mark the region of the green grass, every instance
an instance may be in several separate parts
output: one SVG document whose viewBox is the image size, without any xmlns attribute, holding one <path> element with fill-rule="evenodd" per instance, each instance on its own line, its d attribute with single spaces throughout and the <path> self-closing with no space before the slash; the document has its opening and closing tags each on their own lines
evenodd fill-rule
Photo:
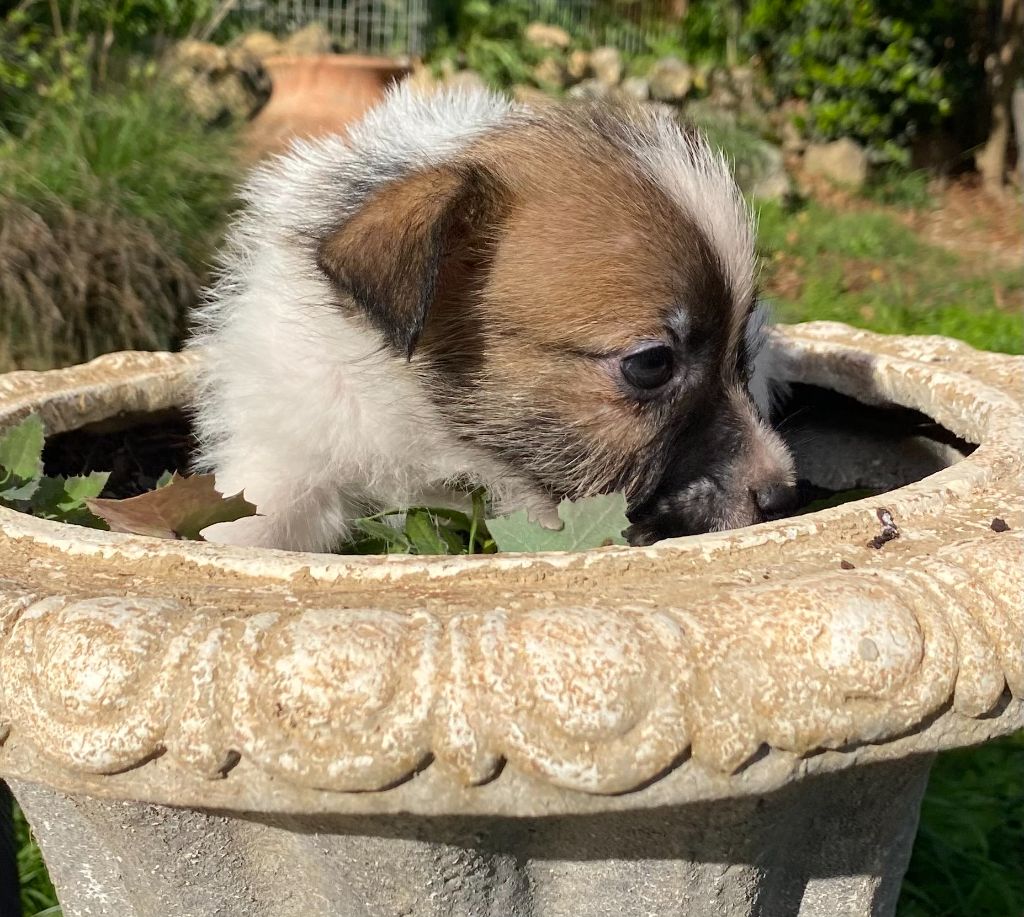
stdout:
<svg viewBox="0 0 1024 917">
<path fill-rule="evenodd" d="M 812 202 L 791 210 L 774 203 L 760 208 L 760 245 L 765 258 L 764 292 L 776 301 L 778 318 L 789 322 L 819 319 L 841 321 L 887 333 L 949 335 L 981 348 L 1012 353 L 1024 353 L 1024 271 L 973 264 L 955 253 L 924 244 L 908 229 L 883 210 L 838 212 Z"/>
<path fill-rule="evenodd" d="M 50 207 L 70 208 L 86 213 L 117 211 L 146 223 L 191 263 L 205 263 L 213 250 L 233 200 L 239 169 L 232 152 L 234 137 L 230 131 L 208 129 L 184 106 L 178 94 L 160 87 L 159 79 L 139 77 L 126 86 L 99 93 L 83 92 L 67 103 L 42 106 L 17 135 L 0 133 L 0 185 L 5 195 L 45 212 Z"/>
<path fill-rule="evenodd" d="M 1018 917 L 1024 913 L 1024 732 L 981 747 L 952 751 L 940 755 L 933 769 L 922 808 L 921 823 L 899 904 L 898 917 Z"/>
<path fill-rule="evenodd" d="M 235 199 L 234 186 L 240 175 L 230 131 L 206 128 L 158 78 L 138 76 L 126 85 L 97 94 L 83 90 L 70 101 L 43 105 L 11 134 L 0 131 L 0 371 L 13 368 L 43 368 L 85 361 L 103 352 L 128 349 L 170 349 L 181 341 L 187 311 L 195 302 Z"/>
<path fill-rule="evenodd" d="M 41 853 L 32 836 L 20 808 L 15 804 L 14 811 L 15 837 L 18 847 L 17 859 L 18 871 L 21 883 L 21 901 L 24 917 L 57 917 L 60 912 L 55 892 L 44 865 Z"/>
<path fill-rule="evenodd" d="M 867 199 L 883 204 L 918 210 L 925 208 L 934 201 L 929 190 L 930 175 L 925 171 L 906 169 L 891 165 L 876 169 L 863 191 L 863 196 Z"/>
</svg>

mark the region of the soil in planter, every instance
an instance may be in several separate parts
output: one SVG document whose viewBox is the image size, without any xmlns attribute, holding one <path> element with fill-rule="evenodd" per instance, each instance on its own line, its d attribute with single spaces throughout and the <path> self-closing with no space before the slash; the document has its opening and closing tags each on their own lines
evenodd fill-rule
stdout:
<svg viewBox="0 0 1024 917">
<path fill-rule="evenodd" d="M 969 455 L 977 447 L 962 440 L 921 412 L 894 406 L 868 406 L 846 396 L 814 386 L 795 384 L 778 426 L 796 458 L 799 500 L 795 515 L 885 492 L 923 478 Z M 125 498 L 152 490 L 164 471 L 188 473 L 196 442 L 186 415 L 177 409 L 154 414 L 124 415 L 48 438 L 43 456 L 46 474 L 79 475 L 94 471 L 111 471 L 104 497 Z"/>
<path fill-rule="evenodd" d="M 44 472 L 48 475 L 82 475 L 94 471 L 112 472 L 102 496 L 120 499 L 135 496 L 155 489 L 157 479 L 166 471 L 189 472 L 190 459 L 197 444 L 185 414 L 177 409 L 153 414 L 124 415 L 47 438 L 43 454 Z"/>
</svg>

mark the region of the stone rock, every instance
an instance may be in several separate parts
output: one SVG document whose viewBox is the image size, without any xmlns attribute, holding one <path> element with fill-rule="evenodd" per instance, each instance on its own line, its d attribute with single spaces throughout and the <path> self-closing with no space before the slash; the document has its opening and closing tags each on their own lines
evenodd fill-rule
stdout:
<svg viewBox="0 0 1024 917">
<path fill-rule="evenodd" d="M 474 91 L 488 88 L 486 81 L 476 71 L 469 69 L 456 71 L 444 79 L 444 85 L 448 88 Z"/>
<path fill-rule="evenodd" d="M 524 36 L 527 42 L 536 47 L 548 50 L 566 50 L 571 43 L 571 37 L 565 29 L 555 25 L 539 22 L 533 22 L 528 25 L 524 31 Z"/>
<path fill-rule="evenodd" d="M 692 89 L 694 81 L 694 68 L 677 58 L 673 57 L 667 57 L 658 61 L 652 68 L 648 76 L 651 97 L 659 101 L 677 103 L 684 101 Z"/>
<path fill-rule="evenodd" d="M 227 50 L 221 46 L 208 42 L 190 39 L 186 39 L 179 42 L 171 48 L 167 55 L 166 62 L 172 65 L 176 65 L 194 72 L 201 72 L 212 73 L 227 68 Z"/>
<path fill-rule="evenodd" d="M 319 22 L 313 22 L 291 34 L 284 42 L 282 48 L 283 53 L 298 56 L 314 55 L 332 53 L 334 48 L 332 39 L 325 26 Z"/>
<path fill-rule="evenodd" d="M 807 140 L 796 121 L 791 117 L 786 117 L 781 120 L 779 127 L 779 134 L 783 151 L 787 153 L 802 154 L 807 147 Z"/>
<path fill-rule="evenodd" d="M 791 195 L 793 188 L 792 181 L 785 167 L 783 153 L 780 148 L 763 140 L 758 149 L 758 162 L 749 187 L 749 193 L 755 199 L 767 201 L 783 201 Z"/>
<path fill-rule="evenodd" d="M 833 142 L 820 144 L 810 144 L 806 149 L 803 164 L 809 174 L 822 176 L 837 184 L 856 189 L 862 187 L 868 178 L 869 168 L 868 155 L 862 146 L 850 138 L 842 138 Z"/>
<path fill-rule="evenodd" d="M 550 104 L 554 101 L 550 95 L 537 87 L 526 84 L 516 84 L 512 89 L 512 96 L 518 102 L 535 108 L 544 105 Z"/>
<path fill-rule="evenodd" d="M 568 90 L 568 95 L 572 98 L 588 100 L 596 100 L 608 98 L 614 91 L 613 87 L 608 86 L 595 78 L 589 78 L 577 84 Z"/>
<path fill-rule="evenodd" d="M 594 50 L 590 55 L 590 69 L 595 79 L 610 87 L 617 86 L 622 79 L 623 71 L 623 64 L 619 51 L 612 47 L 601 47 Z"/>
<path fill-rule="evenodd" d="M 283 53 L 283 43 L 276 37 L 268 32 L 260 30 L 247 32 L 237 38 L 229 45 L 229 49 L 239 49 L 262 61 L 265 58 L 279 55 Z"/>
<path fill-rule="evenodd" d="M 630 98 L 634 98 L 640 101 L 647 101 L 650 97 L 650 86 L 647 80 L 642 77 L 628 77 L 620 84 L 619 88 L 622 93 Z"/>
<path fill-rule="evenodd" d="M 575 49 L 569 54 L 566 61 L 566 70 L 569 77 L 575 81 L 582 80 L 590 74 L 590 56 L 589 52 L 579 49 Z"/>
<path fill-rule="evenodd" d="M 181 91 L 188 105 L 207 123 L 226 123 L 248 121 L 259 111 L 270 97 L 271 87 L 270 77 L 259 59 L 242 47 L 224 48 L 207 42 L 184 40 L 171 49 L 164 61 L 165 77 L 168 83 Z"/>
<path fill-rule="evenodd" d="M 730 111 L 738 111 L 740 104 L 740 97 L 734 89 L 728 71 L 719 69 L 712 71 L 709 78 L 707 87 L 708 103 L 715 108 Z"/>
<path fill-rule="evenodd" d="M 647 109 L 659 116 L 671 119 L 677 117 L 679 113 L 678 109 L 674 106 L 667 103 L 654 100 L 649 100 L 641 104 Z"/>
<path fill-rule="evenodd" d="M 714 145 L 721 145 L 730 159 L 737 182 L 745 193 L 759 200 L 785 200 L 792 192 L 792 181 L 786 169 L 782 150 L 776 145 L 761 138 L 738 119 L 736 113 L 715 108 L 707 99 L 692 101 L 687 105 L 687 116 L 705 132 Z"/>
<path fill-rule="evenodd" d="M 755 97 L 758 84 L 755 72 L 751 67 L 743 66 L 734 66 L 727 71 L 729 85 L 740 98 L 744 100 Z"/>
<path fill-rule="evenodd" d="M 415 92 L 422 95 L 428 95 L 436 91 L 440 85 L 432 70 L 421 63 L 418 63 L 413 66 L 412 73 L 406 78 L 405 83 Z"/>
<path fill-rule="evenodd" d="M 533 70 L 533 78 L 541 85 L 560 89 L 566 87 L 570 81 L 568 73 L 564 62 L 557 57 L 549 56 L 540 61 Z"/>
</svg>

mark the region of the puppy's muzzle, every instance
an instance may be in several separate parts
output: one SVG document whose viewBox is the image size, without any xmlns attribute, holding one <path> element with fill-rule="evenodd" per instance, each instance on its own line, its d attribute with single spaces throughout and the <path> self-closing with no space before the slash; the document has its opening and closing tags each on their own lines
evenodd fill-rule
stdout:
<svg viewBox="0 0 1024 917">
<path fill-rule="evenodd" d="M 796 508 L 796 488 L 785 479 L 764 482 L 755 487 L 738 486 L 707 476 L 680 485 L 670 484 L 661 486 L 651 498 L 628 514 L 632 524 L 625 534 L 630 544 L 637 546 L 649 545 L 662 539 L 736 528 L 784 517 Z"/>
</svg>

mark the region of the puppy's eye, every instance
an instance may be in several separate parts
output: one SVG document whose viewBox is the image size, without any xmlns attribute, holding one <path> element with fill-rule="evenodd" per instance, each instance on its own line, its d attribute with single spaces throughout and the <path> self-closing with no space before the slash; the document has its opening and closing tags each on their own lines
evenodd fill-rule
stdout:
<svg viewBox="0 0 1024 917">
<path fill-rule="evenodd" d="M 671 348 L 663 344 L 650 344 L 620 359 L 620 370 L 624 379 L 635 388 L 643 390 L 653 390 L 661 387 L 671 379 L 674 369 L 674 356 Z"/>
</svg>

